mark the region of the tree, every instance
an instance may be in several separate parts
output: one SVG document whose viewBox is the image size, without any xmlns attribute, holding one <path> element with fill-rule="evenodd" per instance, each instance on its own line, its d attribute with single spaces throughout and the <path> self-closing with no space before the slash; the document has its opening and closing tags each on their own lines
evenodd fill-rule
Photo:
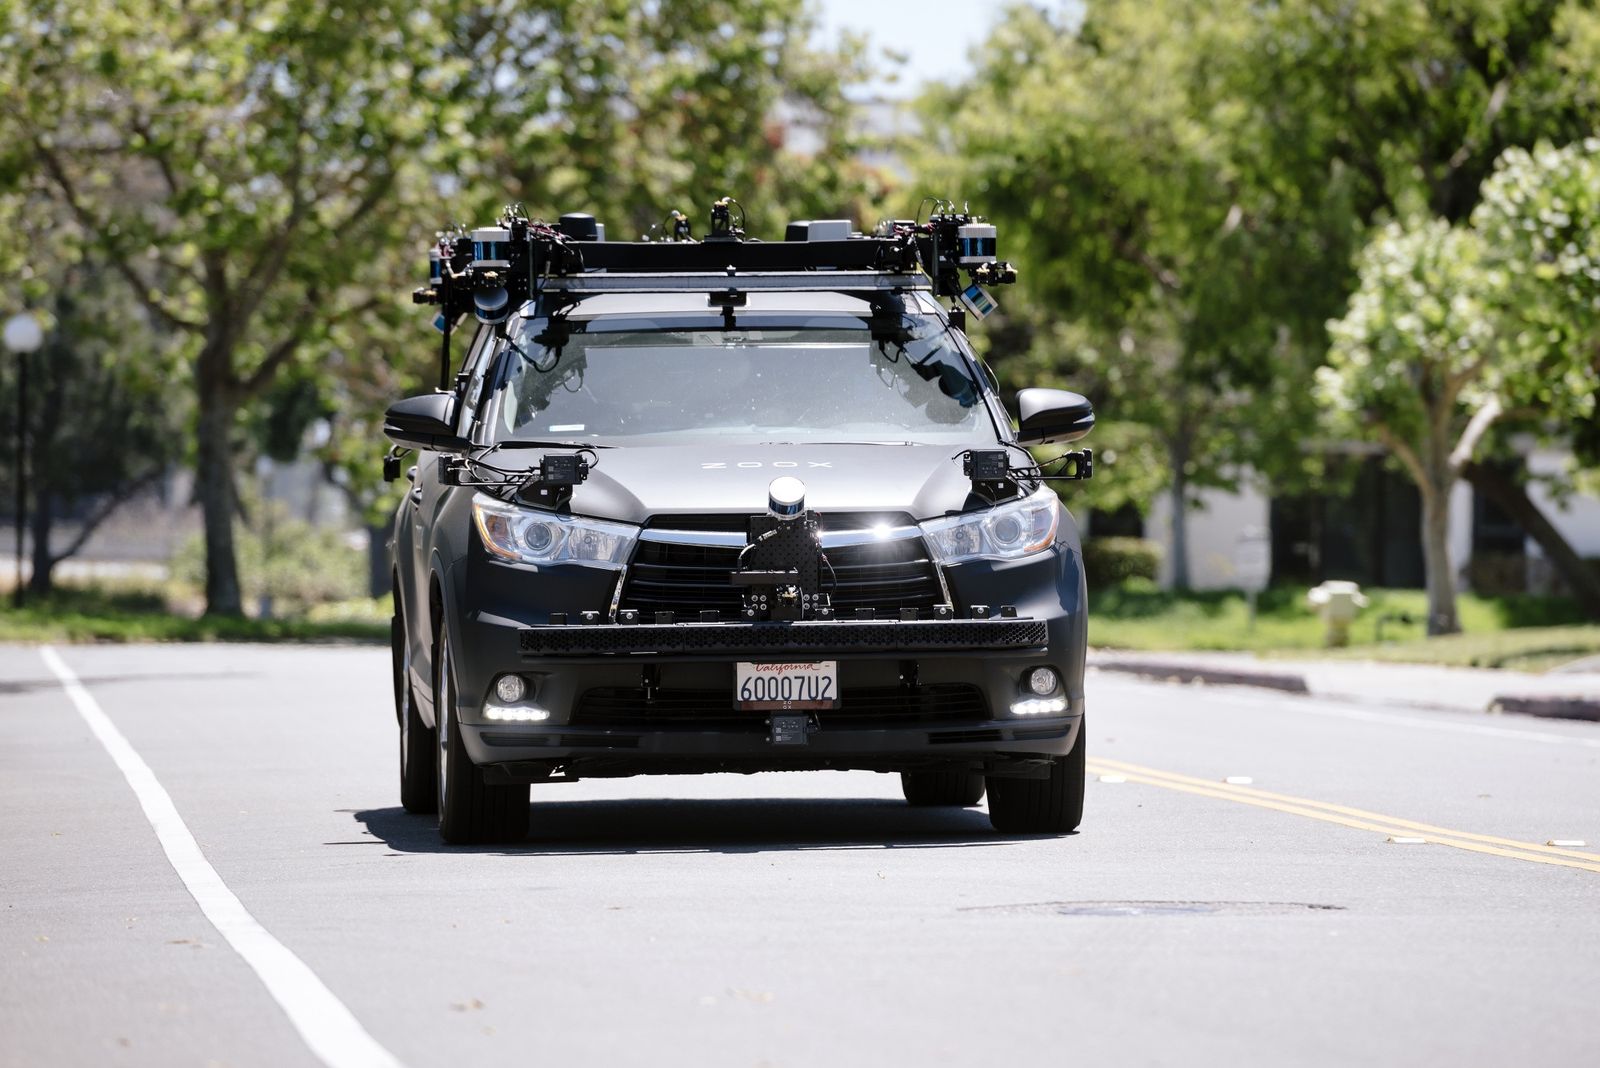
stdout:
<svg viewBox="0 0 1600 1068">
<path fill-rule="evenodd" d="M 1352 263 L 1373 230 L 1394 219 L 1436 216 L 1465 224 L 1478 202 L 1480 185 L 1506 147 L 1582 137 L 1597 127 L 1600 99 L 1592 73 L 1600 59 L 1600 14 L 1584 0 L 1287 0 L 1277 3 L 1105 0 L 1052 18 L 1030 7 L 1013 7 L 978 53 L 982 60 L 971 82 L 930 92 L 922 109 L 932 134 L 918 173 L 929 192 L 966 195 L 1003 225 L 1003 241 L 1026 270 L 1003 331 L 1009 346 L 990 351 L 1001 375 L 1019 369 L 1019 353 L 1031 350 L 1026 370 L 1075 376 L 1105 402 L 1107 419 L 1132 419 L 1159 435 L 1167 453 L 1166 483 L 1181 507 L 1190 482 L 1232 483 L 1231 470 L 1249 463 L 1281 490 L 1319 481 L 1323 469 L 1307 430 L 1315 425 L 1310 377 L 1326 351 L 1323 321 L 1339 315 L 1358 280 Z M 1081 343 L 1063 349 L 1061 322 L 1070 322 Z M 1181 564 L 1182 520 L 1173 530 Z"/>
<path fill-rule="evenodd" d="M 1600 381 L 1600 156 L 1600 140 L 1591 139 L 1563 148 L 1509 149 L 1484 184 L 1469 228 L 1436 220 L 1406 228 L 1391 224 L 1362 253 L 1361 284 L 1343 319 L 1329 324 L 1333 342 L 1328 366 L 1319 373 L 1320 392 L 1338 425 L 1374 436 L 1393 452 L 1420 488 L 1423 505 L 1430 634 L 1459 630 L 1447 541 L 1449 494 L 1457 479 L 1466 475 L 1504 504 L 1546 547 L 1591 615 L 1600 604 L 1592 575 L 1523 492 L 1474 459 L 1490 428 L 1509 422 L 1572 441 L 1590 457 Z"/>
<path fill-rule="evenodd" d="M 1592 73 L 1600 52 L 1600 15 L 1590 0 L 1290 0 L 1256 7 L 1245 46 L 1255 55 L 1260 154 L 1269 158 L 1320 157 L 1349 171 L 1354 180 L 1352 206 L 1365 223 L 1435 215 L 1456 224 L 1466 222 L 1479 201 L 1481 185 L 1506 147 L 1530 146 L 1543 137 L 1564 143 L 1587 135 L 1600 117 L 1600 103 Z"/>
<path fill-rule="evenodd" d="M 1589 136 L 1600 124 L 1600 97 L 1592 73 L 1600 63 L 1600 9 L 1583 0 L 1459 0 L 1446 4 L 1413 0 L 1357 0 L 1335 6 L 1316 0 L 1265 8 L 1258 50 L 1268 57 L 1275 103 L 1261 109 L 1266 128 L 1261 145 L 1311 146 L 1354 177 L 1351 204 L 1362 224 L 1430 216 L 1478 227 L 1476 211 L 1491 187 L 1485 180 L 1511 148 L 1530 147 L 1542 139 L 1563 143 Z M 1468 461 L 1461 471 L 1477 491 L 1493 499 L 1535 538 L 1581 598 L 1600 605 L 1600 591 L 1590 571 L 1517 482 L 1492 465 Z M 1501 243 L 1491 240 L 1485 252 L 1494 258 Z M 1497 422 L 1509 431 L 1515 424 L 1502 417 Z"/>
<path fill-rule="evenodd" d="M 235 615 L 242 608 L 233 535 L 238 415 L 289 365 L 316 352 L 343 323 L 392 304 L 396 287 L 382 251 L 415 236 L 416 205 L 427 197 L 430 173 L 449 166 L 452 150 L 434 131 L 449 127 L 460 71 L 440 57 L 435 43 L 446 29 L 434 7 L 390 2 L 327 6 L 310 0 L 268 0 L 244 8 L 224 0 L 201 0 L 177 7 L 150 0 L 30 0 L 13 8 L 0 55 L 0 128 L 161 328 L 183 336 L 196 402 L 197 490 L 205 521 L 207 611 Z"/>
<path fill-rule="evenodd" d="M 1245 3 L 1125 2 L 1092 5 L 1079 24 L 1025 7 L 1012 8 L 980 53 L 985 59 L 971 83 L 931 92 L 921 111 L 933 134 L 919 169 L 930 193 L 963 193 L 1001 225 L 1005 250 L 1023 269 L 1023 286 L 1013 314 L 1033 324 L 1021 333 L 1031 356 L 990 348 L 1001 374 L 1025 368 L 1036 376 L 1073 375 L 1106 405 L 1108 417 L 1145 426 L 1161 441 L 1172 504 L 1174 585 L 1187 587 L 1186 519 L 1194 487 L 1233 485 L 1242 464 L 1286 470 L 1301 463 L 1300 451 L 1284 441 L 1309 420 L 1305 384 L 1326 316 L 1340 297 L 1346 244 L 1338 225 L 1318 225 L 1349 183 L 1297 173 L 1281 158 L 1270 175 L 1259 170 L 1247 37 L 1251 7 Z M 1078 340 L 1063 352 L 1064 332 Z"/>
<path fill-rule="evenodd" d="M 398 356 L 399 323 L 427 234 L 449 219 L 480 216 L 506 198 L 527 201 L 537 215 L 584 207 L 609 216 L 620 238 L 678 205 L 689 209 L 725 192 L 746 196 L 755 223 L 778 217 L 765 196 L 786 207 L 819 207 L 867 188 L 861 175 L 840 166 L 845 104 L 838 85 L 856 65 L 851 53 L 827 56 L 806 49 L 810 24 L 798 0 L 625 2 L 446 0 L 328 5 L 312 0 L 199 0 L 175 7 L 155 0 L 19 0 L 0 32 L 0 179 L 20 172 L 41 175 L 160 327 L 182 336 L 196 400 L 197 490 L 205 520 L 207 610 L 235 614 L 241 606 L 233 533 L 241 417 L 298 365 L 330 396 L 343 370 L 364 377 L 374 354 L 403 366 L 425 364 Z M 787 149 L 779 111 L 812 128 L 815 153 Z M 374 431 L 375 412 L 354 420 Z M 403 369 L 389 378 L 426 380 Z"/>
<path fill-rule="evenodd" d="M 1512 149 L 1503 154 L 1485 185 L 1471 224 L 1482 235 L 1487 261 L 1502 280 L 1494 313 L 1502 344 L 1514 352 L 1516 373 L 1505 378 L 1503 426 L 1509 431 L 1528 432 L 1571 448 L 1580 464 L 1600 468 L 1600 422 L 1596 412 L 1600 381 L 1600 139 L 1590 139 L 1560 148 L 1542 145 L 1532 151 Z M 1528 495 L 1522 481 L 1491 465 L 1468 461 L 1462 475 L 1515 519 L 1539 544 L 1591 618 L 1600 619 L 1600 575 L 1590 569 Z"/>
<path fill-rule="evenodd" d="M 1485 186 L 1469 230 L 1438 219 L 1409 227 L 1389 224 L 1362 254 L 1362 283 L 1343 318 L 1330 324 L 1330 362 L 1317 377 L 1320 394 L 1343 430 L 1376 437 L 1396 455 L 1422 495 L 1422 539 L 1429 597 L 1429 634 L 1459 631 L 1448 542 L 1449 491 L 1463 474 L 1489 487 L 1544 543 L 1591 612 L 1595 593 L 1585 567 L 1523 492 L 1511 492 L 1474 459 L 1495 422 L 1518 420 L 1561 433 L 1587 448 L 1600 388 L 1600 281 L 1600 141 L 1589 140 L 1560 149 L 1507 150 Z"/>
<path fill-rule="evenodd" d="M 864 77 L 860 43 L 847 40 L 837 49 L 812 45 L 816 25 L 810 7 L 799 0 L 555 0 L 531 7 L 520 0 L 495 0 L 473 6 L 457 23 L 450 52 L 485 74 L 473 85 L 481 196 L 525 202 L 535 214 L 585 209 L 602 219 L 613 239 L 634 240 L 675 208 L 692 215 L 699 233 L 709 201 L 727 193 L 739 198 L 747 210 L 751 235 L 777 237 L 788 219 L 864 213 L 873 178 L 853 161 L 845 86 Z"/>
<path fill-rule="evenodd" d="M 29 403 L 21 423 L 28 440 L 28 517 L 32 564 L 29 589 L 38 596 L 51 593 L 55 566 L 79 552 L 99 528 L 130 498 L 154 485 L 182 456 L 182 404 L 175 405 L 166 383 L 174 369 L 162 338 L 147 322 L 142 309 L 105 263 L 86 257 L 84 235 L 34 181 L 12 181 L 12 193 L 0 196 L 0 231 L 10 235 L 0 256 L 0 271 L 19 282 L 17 296 L 45 322 L 44 348 L 29 356 Z M 14 413 L 17 400 L 11 360 L 0 374 L 0 412 Z M 14 498 L 16 469 L 0 467 L 0 496 L 8 502 Z M 63 544 L 55 536 L 67 509 L 76 510 L 76 528 Z"/>
<path fill-rule="evenodd" d="M 51 593 L 54 567 L 79 552 L 98 529 L 129 499 L 155 485 L 172 467 L 182 453 L 179 414 L 163 386 L 165 366 L 142 324 L 126 315 L 132 310 L 102 296 L 110 280 L 81 265 L 56 275 L 51 304 L 52 327 L 43 348 L 32 361 L 32 403 L 28 411 L 31 565 L 29 591 L 40 596 Z M 63 507 L 71 503 L 83 509 L 70 539 L 57 545 L 53 535 Z M 0 389 L 0 410 L 11 411 L 13 400 Z"/>
<path fill-rule="evenodd" d="M 1332 342 L 1327 365 L 1317 373 L 1318 393 L 1334 431 L 1375 438 L 1395 455 L 1418 488 L 1422 501 L 1424 562 L 1430 636 L 1460 631 L 1448 541 L 1449 497 L 1466 463 L 1503 408 L 1500 389 L 1511 368 L 1497 357 L 1495 332 L 1489 315 L 1491 276 L 1483 262 L 1483 246 L 1478 234 L 1440 219 L 1405 227 L 1397 223 L 1382 228 L 1360 256 L 1360 284 L 1343 318 L 1328 324 Z"/>
</svg>

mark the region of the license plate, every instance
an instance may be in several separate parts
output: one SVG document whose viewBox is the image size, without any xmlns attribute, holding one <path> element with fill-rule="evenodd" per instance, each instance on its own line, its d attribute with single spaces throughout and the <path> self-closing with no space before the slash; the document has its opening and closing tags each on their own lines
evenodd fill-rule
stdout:
<svg viewBox="0 0 1600 1068">
<path fill-rule="evenodd" d="M 839 695 L 836 661 L 767 663 L 738 662 L 736 666 L 735 697 L 739 708 L 745 710 L 831 709 L 838 707 Z"/>
</svg>

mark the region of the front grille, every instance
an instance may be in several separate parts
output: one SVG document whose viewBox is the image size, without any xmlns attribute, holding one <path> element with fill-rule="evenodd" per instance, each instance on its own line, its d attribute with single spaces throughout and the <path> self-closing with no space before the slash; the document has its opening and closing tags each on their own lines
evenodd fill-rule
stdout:
<svg viewBox="0 0 1600 1068">
<path fill-rule="evenodd" d="M 649 613 L 660 611 L 694 614 L 712 608 L 731 616 L 741 608 L 741 591 L 729 582 L 741 549 L 731 546 L 683 545 L 641 540 L 629 567 L 619 606 Z M 891 610 L 932 608 L 943 600 L 938 576 L 921 536 L 830 548 L 825 553 L 829 566 L 821 569 L 823 591 L 831 594 L 833 607 L 845 611 L 862 608 Z M 680 530 L 709 530 L 744 533 L 749 523 L 745 516 L 674 516 L 663 519 L 659 525 Z M 825 516 L 823 530 L 870 529 L 885 517 Z M 910 521 L 891 516 L 894 525 Z"/>
<path fill-rule="evenodd" d="M 969 744 L 1001 741 L 1003 737 L 1002 732 L 997 729 L 972 730 L 943 732 L 929 735 L 929 744 Z"/>
<path fill-rule="evenodd" d="M 521 653 L 535 655 L 713 654 L 721 656 L 778 651 L 793 655 L 802 652 L 906 653 L 913 651 L 1043 648 L 1048 642 L 1048 627 L 1043 620 L 1002 618 L 867 622 L 845 621 L 794 622 L 555 625 L 522 628 L 518 634 Z"/>
<path fill-rule="evenodd" d="M 572 714 L 571 723 L 578 727 L 650 730 L 701 730 L 765 732 L 765 713 L 737 709 L 731 688 L 714 690 L 661 690 L 648 702 L 643 688 L 600 688 L 584 692 Z M 988 720 L 988 708 L 981 689 L 966 684 L 937 684 L 908 689 L 896 687 L 843 689 L 840 708 L 813 712 L 823 727 L 844 726 L 859 728 L 887 728 L 976 723 Z"/>
</svg>

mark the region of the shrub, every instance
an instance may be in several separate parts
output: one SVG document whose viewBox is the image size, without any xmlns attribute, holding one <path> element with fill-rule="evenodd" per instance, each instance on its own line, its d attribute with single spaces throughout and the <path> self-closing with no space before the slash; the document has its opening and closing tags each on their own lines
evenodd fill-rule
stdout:
<svg viewBox="0 0 1600 1068">
<path fill-rule="evenodd" d="M 1135 579 L 1152 581 L 1156 579 L 1161 560 L 1161 548 L 1157 543 L 1147 539 L 1127 537 L 1091 537 L 1083 543 L 1084 565 L 1088 584 L 1092 589 L 1121 585 Z"/>
<path fill-rule="evenodd" d="M 1473 553 L 1467 568 L 1468 587 L 1474 592 L 1488 597 L 1527 593 L 1527 558 L 1521 553 L 1511 553 L 1481 551 Z"/>
<path fill-rule="evenodd" d="M 367 563 L 365 550 L 355 547 L 347 533 L 315 526 L 290 516 L 287 507 L 280 501 L 256 501 L 250 509 L 252 522 L 236 527 L 236 543 L 241 586 L 248 601 L 271 598 L 273 615 L 293 616 L 302 614 L 313 605 L 356 599 L 366 594 Z M 204 585 L 204 542 L 197 536 L 179 548 L 172 563 L 172 575 L 198 588 Z"/>
</svg>

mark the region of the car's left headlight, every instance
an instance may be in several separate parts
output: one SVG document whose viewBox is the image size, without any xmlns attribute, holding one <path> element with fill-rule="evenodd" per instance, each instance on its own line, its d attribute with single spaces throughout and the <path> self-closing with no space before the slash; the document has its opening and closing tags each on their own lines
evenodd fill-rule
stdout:
<svg viewBox="0 0 1600 1068">
<path fill-rule="evenodd" d="M 569 563 L 603 567 L 618 568 L 626 564 L 639 529 L 631 525 L 557 514 L 525 508 L 479 493 L 473 497 L 472 507 L 476 526 L 485 549 L 493 556 L 513 562 L 538 565 Z"/>
<path fill-rule="evenodd" d="M 932 551 L 941 564 L 952 564 L 973 559 L 1018 559 L 1046 550 L 1054 541 L 1060 514 L 1059 500 L 1049 485 L 1044 485 L 1023 499 L 975 512 L 932 520 L 920 524 Z"/>
</svg>

